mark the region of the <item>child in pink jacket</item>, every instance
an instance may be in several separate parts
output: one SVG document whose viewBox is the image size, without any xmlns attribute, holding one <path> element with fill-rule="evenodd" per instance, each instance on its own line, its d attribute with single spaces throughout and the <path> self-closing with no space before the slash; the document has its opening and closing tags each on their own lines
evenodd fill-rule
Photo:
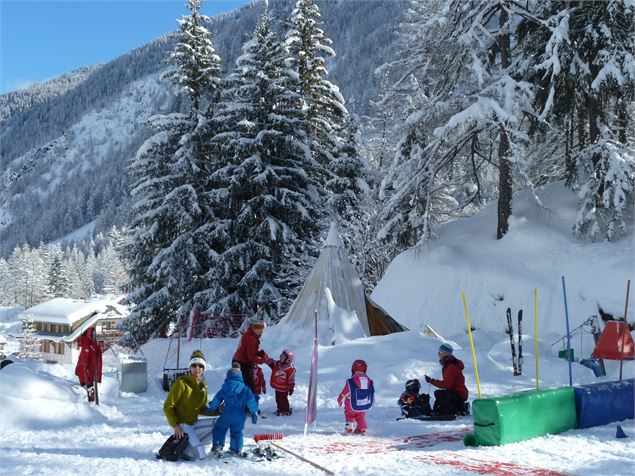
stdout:
<svg viewBox="0 0 635 476">
<path fill-rule="evenodd" d="M 372 407 L 374 399 L 374 390 L 373 381 L 366 375 L 367 365 L 364 360 L 355 360 L 352 365 L 351 371 L 352 377 L 348 379 L 338 398 L 338 405 L 341 407 L 343 403 L 345 407 L 344 413 L 346 422 L 345 429 L 346 433 L 353 433 L 361 435 L 365 434 L 367 427 L 365 416 L 366 412 Z M 356 428 L 354 430 L 354 424 L 356 424 Z"/>
</svg>

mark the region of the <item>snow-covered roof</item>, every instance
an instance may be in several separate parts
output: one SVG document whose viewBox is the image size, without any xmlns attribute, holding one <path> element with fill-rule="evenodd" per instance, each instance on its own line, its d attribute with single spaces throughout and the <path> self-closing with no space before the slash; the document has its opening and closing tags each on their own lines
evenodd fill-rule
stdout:
<svg viewBox="0 0 635 476">
<path fill-rule="evenodd" d="M 36 322 L 40 322 L 70 325 L 95 313 L 107 313 L 112 307 L 118 314 L 125 315 L 125 308 L 119 304 L 122 300 L 124 296 L 117 296 L 107 295 L 105 296 L 96 296 L 85 300 L 64 298 L 55 298 L 51 300 L 37 305 L 24 311 L 18 315 L 18 318 L 23 320 L 27 319 Z"/>
</svg>

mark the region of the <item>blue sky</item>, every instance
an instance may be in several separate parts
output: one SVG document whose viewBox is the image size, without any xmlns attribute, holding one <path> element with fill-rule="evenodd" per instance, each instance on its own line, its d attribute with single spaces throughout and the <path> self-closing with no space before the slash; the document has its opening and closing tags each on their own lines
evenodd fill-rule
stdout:
<svg viewBox="0 0 635 476">
<path fill-rule="evenodd" d="M 162 35 L 178 28 L 176 20 L 187 13 L 186 0 L 0 0 L 0 94 L 55 77 L 79 67 L 109 61 Z M 235 9 L 250 0 L 205 0 L 202 12 L 210 16 Z"/>
</svg>

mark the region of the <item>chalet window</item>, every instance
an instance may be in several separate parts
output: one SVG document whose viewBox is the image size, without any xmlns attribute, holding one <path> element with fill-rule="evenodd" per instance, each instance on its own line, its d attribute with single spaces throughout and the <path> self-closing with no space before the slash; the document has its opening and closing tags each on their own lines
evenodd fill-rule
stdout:
<svg viewBox="0 0 635 476">
<path fill-rule="evenodd" d="M 62 342 L 60 342 L 59 345 L 59 350 L 58 354 L 63 355 L 64 355 L 65 351 L 65 344 Z"/>
<path fill-rule="evenodd" d="M 42 352 L 47 353 L 49 352 L 49 342 L 47 341 L 41 341 L 41 348 Z"/>
</svg>

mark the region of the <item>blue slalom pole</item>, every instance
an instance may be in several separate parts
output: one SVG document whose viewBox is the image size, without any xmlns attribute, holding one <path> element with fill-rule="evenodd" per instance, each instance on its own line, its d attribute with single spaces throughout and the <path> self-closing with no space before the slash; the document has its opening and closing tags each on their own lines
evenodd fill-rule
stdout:
<svg viewBox="0 0 635 476">
<path fill-rule="evenodd" d="M 567 356 L 569 372 L 569 385 L 572 386 L 572 376 L 571 355 L 570 334 L 569 325 L 569 321 L 567 301 L 566 292 L 565 279 L 562 275 L 562 283 L 564 300 L 565 314 L 566 321 L 567 339 Z"/>
</svg>

